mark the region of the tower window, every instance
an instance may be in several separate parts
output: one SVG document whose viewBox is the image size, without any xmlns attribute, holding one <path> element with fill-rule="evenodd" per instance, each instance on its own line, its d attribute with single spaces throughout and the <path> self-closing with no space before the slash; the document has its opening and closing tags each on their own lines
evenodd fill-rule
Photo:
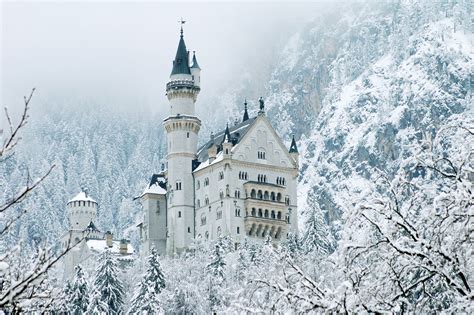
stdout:
<svg viewBox="0 0 474 315">
<path fill-rule="evenodd" d="M 187 133 L 187 137 L 188 139 L 190 135 L 188 131 Z"/>
<path fill-rule="evenodd" d="M 191 233 L 191 230 L 189 226 L 188 229 L 188 233 Z"/>
<path fill-rule="evenodd" d="M 182 217 L 181 212 L 182 211 L 178 211 L 178 217 L 181 218 Z"/>
<path fill-rule="evenodd" d="M 237 234 L 240 234 L 240 227 L 237 227 Z"/>
<path fill-rule="evenodd" d="M 176 190 L 181 190 L 182 188 L 182 183 L 179 181 L 177 181 L 176 184 Z"/>
</svg>

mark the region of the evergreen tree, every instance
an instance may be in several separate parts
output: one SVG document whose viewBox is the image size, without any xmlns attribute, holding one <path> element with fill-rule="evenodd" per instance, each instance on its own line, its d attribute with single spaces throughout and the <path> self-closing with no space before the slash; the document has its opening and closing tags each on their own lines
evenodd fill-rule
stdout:
<svg viewBox="0 0 474 315">
<path fill-rule="evenodd" d="M 161 304 L 158 296 L 165 287 L 166 287 L 165 278 L 158 260 L 158 255 L 156 249 L 153 248 L 150 255 L 147 260 L 147 270 L 141 282 L 131 303 L 131 307 L 128 314 L 139 314 L 143 312 L 148 313 L 158 313 L 162 311 Z"/>
<path fill-rule="evenodd" d="M 87 311 L 89 303 L 89 292 L 87 282 L 82 267 L 79 265 L 75 267 L 75 277 L 72 285 L 70 299 L 69 311 L 73 314 L 82 314 Z"/>
<path fill-rule="evenodd" d="M 226 264 L 224 258 L 220 244 L 218 242 L 215 244 L 215 248 L 212 254 L 211 258 L 211 262 L 207 265 L 207 269 L 213 277 L 217 283 L 221 283 L 223 281 L 224 277 Z"/>
<path fill-rule="evenodd" d="M 118 276 L 118 272 L 117 263 L 114 257 L 108 249 L 101 255 L 100 263 L 96 271 L 96 276 L 94 284 L 96 292 L 94 296 L 95 304 L 99 305 L 101 301 L 105 305 L 107 314 L 118 314 L 122 312 L 124 292 L 122 283 Z"/>
<path fill-rule="evenodd" d="M 305 230 L 304 235 L 302 241 L 302 246 L 307 253 L 311 252 L 316 253 L 322 254 L 326 254 L 330 251 L 331 247 L 331 243 L 329 239 L 329 231 L 326 225 L 321 211 L 318 205 L 314 190 L 308 196 L 308 214 L 307 219 L 305 223 Z"/>
</svg>

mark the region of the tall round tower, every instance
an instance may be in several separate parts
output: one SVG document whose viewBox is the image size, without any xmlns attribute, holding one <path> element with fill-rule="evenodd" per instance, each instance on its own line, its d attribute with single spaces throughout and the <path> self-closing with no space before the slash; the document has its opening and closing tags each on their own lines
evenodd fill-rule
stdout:
<svg viewBox="0 0 474 315">
<path fill-rule="evenodd" d="M 79 230 L 83 231 L 88 227 L 91 222 L 95 220 L 97 213 L 97 202 L 93 199 L 89 197 L 86 191 L 82 191 L 73 198 L 67 202 L 67 206 L 70 228 L 70 230 Z"/>
<path fill-rule="evenodd" d="M 168 150 L 167 160 L 168 204 L 168 228 L 167 251 L 171 254 L 180 252 L 189 247 L 191 241 L 194 237 L 194 183 L 192 173 L 193 162 L 196 158 L 198 137 L 201 122 L 195 115 L 195 103 L 200 90 L 200 71 L 195 54 L 193 58 L 193 66 L 189 66 L 189 55 L 184 40 L 182 27 L 180 38 L 169 81 L 166 86 L 166 90 L 172 113 L 163 122 L 167 136 Z"/>
</svg>

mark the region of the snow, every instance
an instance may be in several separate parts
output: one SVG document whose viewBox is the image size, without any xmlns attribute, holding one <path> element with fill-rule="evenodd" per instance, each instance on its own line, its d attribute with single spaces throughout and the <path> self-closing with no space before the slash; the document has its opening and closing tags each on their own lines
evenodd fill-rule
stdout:
<svg viewBox="0 0 474 315">
<path fill-rule="evenodd" d="M 73 198 L 67 202 L 69 203 L 75 201 L 90 201 L 96 203 L 96 201 L 88 196 L 87 197 L 86 193 L 82 191 Z"/>
<path fill-rule="evenodd" d="M 159 183 L 154 183 L 156 184 L 150 185 L 143 191 L 142 196 L 146 194 L 151 194 L 166 195 L 166 190 L 162 188 L 162 187 L 157 184 Z"/>
<path fill-rule="evenodd" d="M 220 152 L 216 155 L 216 158 L 211 162 L 213 163 L 209 163 L 209 159 L 203 162 L 196 168 L 194 172 L 196 172 L 203 169 L 208 166 L 214 164 L 223 160 L 223 154 L 224 153 Z"/>
<path fill-rule="evenodd" d="M 100 252 L 100 253 L 108 249 L 113 253 L 118 254 L 120 253 L 120 241 L 116 241 L 116 240 L 112 241 L 112 247 L 108 247 L 105 239 L 103 240 L 87 240 L 86 243 L 89 249 L 96 252 Z M 127 244 L 127 254 L 132 254 L 134 253 L 134 249 L 131 244 Z"/>
</svg>

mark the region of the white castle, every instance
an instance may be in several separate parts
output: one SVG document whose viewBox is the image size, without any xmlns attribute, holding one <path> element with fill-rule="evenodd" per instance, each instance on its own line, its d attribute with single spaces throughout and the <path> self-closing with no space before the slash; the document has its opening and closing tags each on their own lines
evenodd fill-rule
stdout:
<svg viewBox="0 0 474 315">
<path fill-rule="evenodd" d="M 200 78 L 201 72 L 195 53 L 189 66 L 189 53 L 186 47 L 182 27 L 177 51 L 169 81 L 165 87 L 170 105 L 170 115 L 163 122 L 167 138 L 167 169 L 159 174 L 153 175 L 151 181 L 141 196 L 145 219 L 139 224 L 142 243 L 142 252 L 146 255 L 153 246 L 162 254 L 173 254 L 182 252 L 189 248 L 194 239 L 212 240 L 220 236 L 231 235 L 236 247 L 247 237 L 259 240 L 263 240 L 270 236 L 274 242 L 284 240 L 289 232 L 297 234 L 297 198 L 298 152 L 294 136 L 288 151 L 281 138 L 277 134 L 265 114 L 264 101 L 260 98 L 260 107 L 256 117 L 249 117 L 246 102 L 243 117 L 241 122 L 211 136 L 210 140 L 198 149 L 198 135 L 202 121 L 195 115 L 195 105 L 200 89 Z"/>
</svg>

